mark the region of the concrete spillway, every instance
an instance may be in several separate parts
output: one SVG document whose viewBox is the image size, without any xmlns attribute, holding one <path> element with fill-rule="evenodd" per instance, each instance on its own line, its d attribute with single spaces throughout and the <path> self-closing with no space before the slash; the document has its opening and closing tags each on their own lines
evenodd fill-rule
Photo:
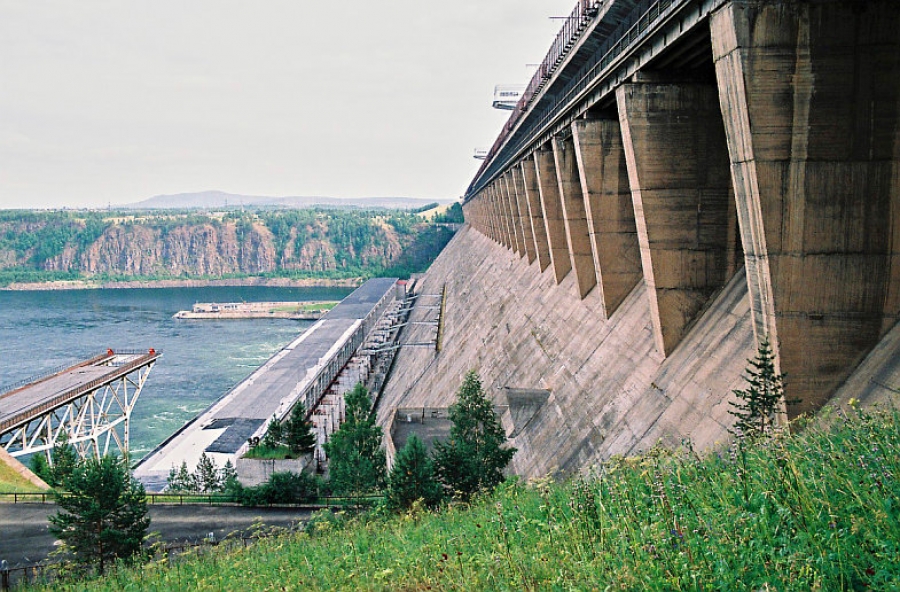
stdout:
<svg viewBox="0 0 900 592">
<path fill-rule="evenodd" d="M 191 471 L 204 452 L 221 467 L 229 460 L 233 465 L 246 448 L 248 439 L 264 434 L 268 421 L 274 416 L 284 418 L 297 401 L 302 401 L 309 412 L 313 411 L 321 397 L 362 343 L 389 303 L 395 299 L 396 278 L 376 278 L 368 281 L 349 296 L 206 410 L 158 447 L 137 465 L 134 475 L 150 489 L 157 489 L 163 486 L 171 468 L 186 463 Z"/>
</svg>

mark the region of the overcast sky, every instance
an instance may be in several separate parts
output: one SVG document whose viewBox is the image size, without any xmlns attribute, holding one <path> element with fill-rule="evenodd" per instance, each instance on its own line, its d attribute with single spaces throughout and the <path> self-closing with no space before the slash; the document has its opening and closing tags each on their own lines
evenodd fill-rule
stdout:
<svg viewBox="0 0 900 592">
<path fill-rule="evenodd" d="M 534 71 L 527 64 L 541 61 L 562 21 L 547 18 L 569 14 L 576 0 L 211 0 L 83 1 L 0 0 L 0 208 L 104 206 L 134 202 L 156 195 L 216 189 L 244 195 L 361 197 L 378 195 L 452 199 L 462 194 L 478 167 L 472 149 L 490 146 L 509 113 L 490 108 L 494 83 L 526 83 Z"/>
</svg>

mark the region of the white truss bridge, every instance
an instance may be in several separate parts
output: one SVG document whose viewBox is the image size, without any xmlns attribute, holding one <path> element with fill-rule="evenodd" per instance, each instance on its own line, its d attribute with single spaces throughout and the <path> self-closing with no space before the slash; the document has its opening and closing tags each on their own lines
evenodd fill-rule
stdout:
<svg viewBox="0 0 900 592">
<path fill-rule="evenodd" d="M 0 446 L 14 457 L 40 452 L 48 453 L 64 436 L 83 458 L 91 455 L 100 456 L 117 451 L 122 455 L 127 455 L 131 413 L 151 370 L 162 352 L 153 349 L 138 351 L 110 350 L 102 354 L 34 380 L 24 381 L 0 393 Z"/>
</svg>

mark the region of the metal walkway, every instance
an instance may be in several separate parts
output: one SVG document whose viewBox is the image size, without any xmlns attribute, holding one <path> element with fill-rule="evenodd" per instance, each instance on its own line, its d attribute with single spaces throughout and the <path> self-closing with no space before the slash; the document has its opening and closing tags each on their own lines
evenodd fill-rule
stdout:
<svg viewBox="0 0 900 592">
<path fill-rule="evenodd" d="M 29 382 L 15 385 L 0 395 L 0 446 L 14 457 L 49 450 L 64 435 L 82 456 L 107 454 L 114 443 L 120 453 L 125 454 L 128 449 L 130 415 L 149 373 L 161 352 L 150 349 L 141 351 L 108 351 L 95 357 Z"/>
</svg>

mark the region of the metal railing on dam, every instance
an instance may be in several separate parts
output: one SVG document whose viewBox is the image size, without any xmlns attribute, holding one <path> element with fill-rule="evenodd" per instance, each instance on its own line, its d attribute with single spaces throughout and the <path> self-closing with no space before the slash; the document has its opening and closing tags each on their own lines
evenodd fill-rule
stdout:
<svg viewBox="0 0 900 592">
<path fill-rule="evenodd" d="M 548 139 L 559 130 L 549 128 L 573 109 L 584 93 L 615 73 L 624 58 L 642 44 L 649 35 L 671 16 L 695 0 L 607 0 L 602 2 L 581 0 L 567 20 L 510 117 L 504 125 L 482 165 L 466 192 L 467 198 L 478 193 L 530 147 Z M 571 52 L 582 39 L 589 36 L 597 38 L 600 47 L 585 50 L 584 62 L 557 87 L 553 80 L 564 61 L 572 59 Z M 709 0 L 698 7 L 698 14 L 706 14 L 725 0 Z M 609 33 L 601 33 L 601 25 L 614 20 Z M 586 110 L 589 105 L 579 106 L 578 111 Z M 614 7 L 631 9 L 613 11 Z"/>
</svg>

